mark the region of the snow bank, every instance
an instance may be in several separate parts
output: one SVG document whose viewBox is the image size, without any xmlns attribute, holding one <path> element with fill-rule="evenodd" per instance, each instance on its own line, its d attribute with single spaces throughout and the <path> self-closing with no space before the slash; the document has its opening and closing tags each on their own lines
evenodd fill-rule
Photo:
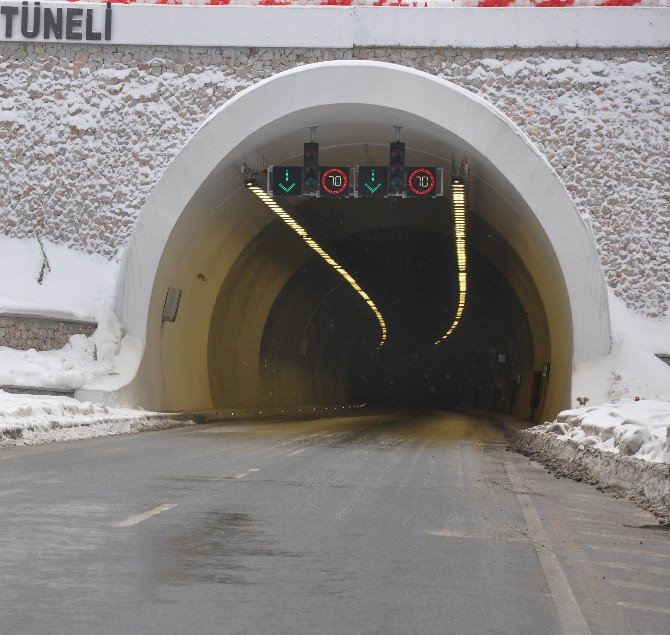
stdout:
<svg viewBox="0 0 670 635">
<path fill-rule="evenodd" d="M 578 396 L 587 396 L 590 404 L 600 404 L 638 397 L 642 399 L 670 402 L 670 367 L 654 356 L 657 354 L 670 353 L 670 316 L 662 319 L 652 318 L 637 313 L 627 308 L 623 301 L 610 292 L 609 302 L 612 330 L 612 349 L 611 354 L 598 360 L 577 365 L 573 373 L 572 393 L 574 402 Z"/>
<path fill-rule="evenodd" d="M 595 484 L 631 499 L 670 522 L 670 403 L 650 400 L 631 401 L 626 400 L 617 403 L 572 409 L 561 412 L 553 422 L 514 432 L 512 444 L 516 450 L 544 464 L 558 475 Z"/>
<path fill-rule="evenodd" d="M 15 395 L 0 390 L 0 448 L 9 446 L 22 445 L 105 436 L 189 425 L 194 425 L 191 421 L 177 420 L 174 415 L 125 409 L 113 409 L 104 405 L 78 401 L 72 398 L 21 394 Z"/>
<path fill-rule="evenodd" d="M 71 389 L 97 387 L 113 390 L 127 383 L 135 375 L 143 350 L 142 343 L 125 334 L 112 309 L 115 283 L 120 263 L 95 254 L 83 253 L 42 239 L 43 246 L 51 269 L 44 272 L 42 284 L 37 282 L 43 257 L 38 240 L 18 239 L 0 235 L 0 312 L 27 313 L 45 317 L 93 320 L 99 324 L 93 336 L 73 335 L 63 349 L 50 351 L 20 351 L 0 346 L 0 385 L 14 385 Z"/>
<path fill-rule="evenodd" d="M 103 387 L 111 391 L 123 385 L 133 377 L 140 362 L 143 348 L 140 342 L 131 336 L 125 335 L 121 326 L 111 309 L 100 309 L 97 317 L 98 327 L 93 336 L 73 335 L 63 349 L 48 351 L 20 351 L 0 346 L 0 385 L 10 385 L 44 387 L 55 387 L 69 389 Z"/>
<path fill-rule="evenodd" d="M 670 403 L 646 400 L 624 401 L 620 403 L 578 408 L 561 412 L 554 422 L 535 427 L 534 430 L 553 434 L 564 440 L 571 440 L 582 446 L 588 446 L 601 451 L 614 453 L 654 462 L 670 463 Z"/>
<path fill-rule="evenodd" d="M 559 436 L 542 431 L 536 427 L 515 432 L 512 439 L 514 449 L 545 465 L 559 476 L 563 476 L 595 485 L 631 500 L 670 523 L 670 468 L 667 464 L 640 460 L 636 458 L 602 451 L 593 447 L 580 445 L 570 439 L 564 440 Z"/>
</svg>

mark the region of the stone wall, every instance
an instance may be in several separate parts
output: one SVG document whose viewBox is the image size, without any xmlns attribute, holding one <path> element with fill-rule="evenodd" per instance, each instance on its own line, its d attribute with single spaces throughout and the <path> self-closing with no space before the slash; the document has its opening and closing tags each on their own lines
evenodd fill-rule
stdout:
<svg viewBox="0 0 670 635">
<path fill-rule="evenodd" d="M 519 125 L 546 156 L 567 187 L 595 237 L 609 283 L 629 306 L 652 316 L 670 312 L 670 190 L 668 186 L 670 130 L 667 108 L 670 80 L 667 50 L 545 50 L 361 49 L 345 50 L 186 48 L 0 43 L 0 161 L 13 169 L 0 172 L 0 232 L 19 237 L 32 236 L 36 227 L 44 237 L 79 249 L 112 257 L 124 246 L 144 201 L 166 166 L 206 117 L 234 94 L 257 81 L 297 65 L 332 59 L 374 59 L 406 65 L 449 79 L 491 101 Z"/>
<path fill-rule="evenodd" d="M 96 323 L 65 320 L 28 315 L 0 314 L 0 346 L 5 346 L 19 350 L 28 350 L 32 348 L 39 351 L 61 349 L 69 340 L 71 336 L 75 334 L 92 335 L 97 327 Z"/>
</svg>

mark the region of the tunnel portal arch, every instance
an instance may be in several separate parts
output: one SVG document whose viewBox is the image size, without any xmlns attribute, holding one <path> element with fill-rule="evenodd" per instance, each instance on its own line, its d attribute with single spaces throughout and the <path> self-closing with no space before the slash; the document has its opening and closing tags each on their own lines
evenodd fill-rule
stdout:
<svg viewBox="0 0 670 635">
<path fill-rule="evenodd" d="M 250 212 L 239 165 L 265 157 L 272 163 L 297 157 L 308 125 L 319 122 L 319 140 L 336 158 L 363 146 L 381 151 L 391 138 L 392 124 L 400 124 L 409 148 L 446 166 L 453 155 L 467 154 L 476 186 L 471 202 L 476 212 L 514 249 L 537 285 L 549 324 L 553 378 L 544 408 L 548 414 L 569 405 L 572 365 L 601 357 L 609 352 L 610 338 L 606 285 L 593 239 L 555 171 L 514 122 L 478 96 L 443 79 L 399 65 L 364 61 L 339 61 L 307 65 L 278 74 L 239 93 L 209 117 L 170 164 L 144 206 L 123 255 L 115 307 L 125 331 L 144 343 L 144 354 L 136 377 L 108 401 L 156 409 L 204 409 L 212 406 L 207 375 L 207 340 L 211 316 L 219 291 L 236 260 L 271 218 Z M 166 292 L 171 285 L 184 289 L 179 319 L 173 324 L 160 321 Z M 276 270 L 267 283 L 269 295 L 254 319 L 264 321 L 276 295 L 289 278 Z M 202 283 L 201 271 L 206 271 L 209 284 Z"/>
</svg>

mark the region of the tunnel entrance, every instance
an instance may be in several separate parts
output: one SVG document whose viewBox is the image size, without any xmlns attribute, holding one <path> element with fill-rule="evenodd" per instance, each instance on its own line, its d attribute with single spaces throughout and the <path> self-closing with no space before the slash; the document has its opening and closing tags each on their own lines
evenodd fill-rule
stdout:
<svg viewBox="0 0 670 635">
<path fill-rule="evenodd" d="M 245 336 L 232 332 L 247 320 L 230 308 L 247 306 L 236 298 L 249 298 L 250 290 L 242 285 L 223 289 L 217 305 L 227 309 L 214 313 L 210 336 L 209 370 L 213 403 L 220 407 L 249 406 L 250 388 L 257 385 L 257 393 L 250 397 L 255 406 L 356 403 L 385 407 L 420 407 L 504 412 L 527 418 L 532 414 L 529 399 L 535 361 L 550 358 L 545 316 L 529 275 L 517 261 L 515 274 L 523 277 L 532 291 L 537 331 L 534 341 L 528 317 L 512 285 L 484 253 L 510 255 L 513 251 L 483 220 L 469 220 L 468 300 L 460 325 L 448 339 L 437 347 L 435 342 L 451 323 L 458 304 L 457 266 L 450 199 L 427 202 L 407 199 L 378 201 L 318 199 L 291 206 L 291 214 L 358 282 L 375 301 L 386 321 L 389 339 L 379 348 L 379 325 L 358 295 L 320 257 L 309 257 L 290 277 L 274 301 L 262 330 L 257 384 L 250 376 L 244 388 L 237 383 L 239 367 L 253 365 L 257 343 L 250 339 L 247 352 L 239 347 Z M 277 234 L 291 234 L 282 222 L 274 221 L 250 249 L 253 254 L 278 254 Z M 293 249 L 302 250 L 300 240 L 293 238 Z M 248 279 L 248 284 L 258 285 L 258 276 Z M 248 268 L 248 260 L 243 256 L 242 267 Z M 497 266 L 510 266 L 498 258 Z"/>
<path fill-rule="evenodd" d="M 143 209 L 124 253 L 115 309 L 125 329 L 144 351 L 134 380 L 102 400 L 117 404 L 164 410 L 273 405 L 293 406 L 354 401 L 486 409 L 528 416 L 531 388 L 543 371 L 550 378 L 537 417 L 550 417 L 570 404 L 573 365 L 597 359 L 610 352 L 607 292 L 595 245 L 566 190 L 543 156 L 511 121 L 484 100 L 440 78 L 397 65 L 360 61 L 310 64 L 260 82 L 231 99 L 207 120 L 167 169 Z M 323 165 L 386 165 L 392 125 L 401 125 L 410 165 L 436 165 L 449 174 L 453 158 L 467 156 L 470 164 L 469 271 L 473 285 L 460 326 L 436 352 L 424 338 L 453 310 L 453 237 L 444 222 L 445 206 L 414 209 L 408 201 L 394 207 L 377 204 L 362 208 L 350 200 L 343 209 L 320 200 L 302 203 L 294 211 L 370 284 L 390 319 L 389 347 L 379 352 L 372 345 L 370 315 L 313 258 L 315 253 L 302 244 L 243 185 L 239 168 L 245 164 L 298 165 L 307 127 L 318 121 Z M 178 312 L 165 318 L 166 297 L 179 293 Z"/>
</svg>

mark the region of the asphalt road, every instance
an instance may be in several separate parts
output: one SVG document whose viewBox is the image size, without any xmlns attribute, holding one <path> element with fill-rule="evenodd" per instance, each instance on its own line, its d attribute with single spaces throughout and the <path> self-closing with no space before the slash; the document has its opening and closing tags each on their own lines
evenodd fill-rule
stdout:
<svg viewBox="0 0 670 635">
<path fill-rule="evenodd" d="M 666 633 L 670 631 L 670 532 L 651 527 L 653 516 L 590 486 L 554 477 L 539 466 L 507 449 L 502 431 L 484 419 L 452 414 L 399 412 L 352 417 L 302 421 L 228 423 L 0 451 L 0 633 L 432 633 Z"/>
</svg>

